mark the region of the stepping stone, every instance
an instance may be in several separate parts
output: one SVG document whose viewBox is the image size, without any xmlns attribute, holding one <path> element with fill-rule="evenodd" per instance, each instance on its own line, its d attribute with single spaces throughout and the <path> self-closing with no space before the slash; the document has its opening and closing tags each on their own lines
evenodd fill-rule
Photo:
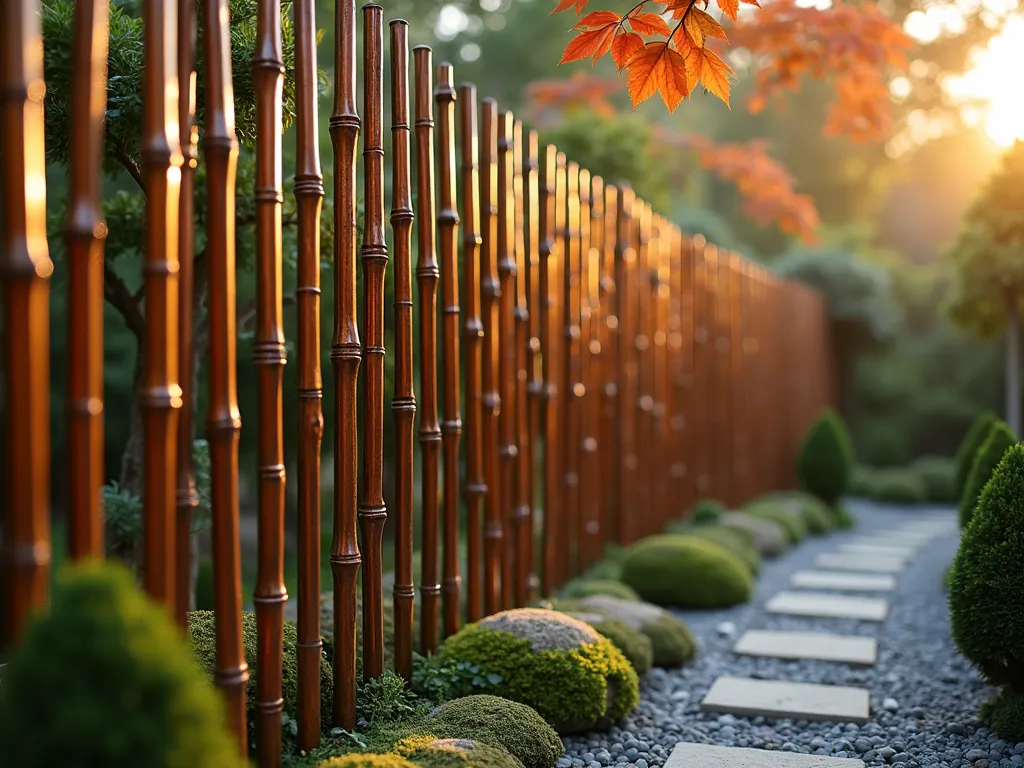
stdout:
<svg viewBox="0 0 1024 768">
<path fill-rule="evenodd" d="M 844 553 L 873 556 L 892 557 L 908 560 L 916 553 L 915 549 L 908 547 L 902 547 L 895 545 L 887 545 L 856 543 L 845 543 L 839 545 L 840 551 Z"/>
<path fill-rule="evenodd" d="M 792 576 L 790 582 L 793 587 L 808 589 L 830 590 L 864 592 L 891 591 L 896 588 L 896 579 L 890 575 L 853 573 L 822 571 L 799 571 Z"/>
<path fill-rule="evenodd" d="M 925 545 L 931 542 L 936 536 L 924 533 L 901 530 L 884 530 L 871 533 L 871 536 L 880 539 L 887 540 L 894 544 L 901 545 Z"/>
<path fill-rule="evenodd" d="M 879 573 L 899 573 L 904 570 L 906 563 L 904 559 L 896 557 L 887 557 L 835 553 L 818 555 L 815 561 L 815 567 L 837 570 Z"/>
<path fill-rule="evenodd" d="M 877 658 L 877 641 L 872 637 L 846 636 L 826 633 L 760 630 L 750 630 L 743 635 L 733 649 L 734 653 L 752 656 L 760 656 L 787 659 L 810 659 L 872 666 Z"/>
<path fill-rule="evenodd" d="M 717 678 L 702 702 L 701 709 L 710 712 L 730 713 L 739 716 L 777 718 L 787 718 L 795 720 L 822 721 L 863 724 L 869 721 L 869 692 L 865 689 L 846 687 L 722 676 Z"/>
<path fill-rule="evenodd" d="M 893 548 L 915 553 L 922 547 L 927 545 L 917 542 L 899 541 L 895 541 L 890 537 L 880 537 L 860 536 L 852 539 L 840 546 L 851 545 L 860 545 L 874 547 L 884 547 Z"/>
<path fill-rule="evenodd" d="M 682 742 L 676 745 L 665 764 L 665 768 L 863 768 L 865 764 L 861 759 L 832 757 L 786 752 Z"/>
<path fill-rule="evenodd" d="M 772 613 L 811 617 L 852 619 L 866 621 L 884 621 L 887 616 L 889 607 L 888 601 L 880 598 L 868 598 L 817 592 L 800 592 L 784 591 L 777 594 L 766 603 L 766 611 Z"/>
</svg>

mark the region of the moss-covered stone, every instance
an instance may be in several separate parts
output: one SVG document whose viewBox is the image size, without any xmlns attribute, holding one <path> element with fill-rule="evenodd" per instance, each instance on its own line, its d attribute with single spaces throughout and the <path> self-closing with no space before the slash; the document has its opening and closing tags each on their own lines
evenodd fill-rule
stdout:
<svg viewBox="0 0 1024 768">
<path fill-rule="evenodd" d="M 188 614 L 188 633 L 194 657 L 203 669 L 212 677 L 216 662 L 215 629 L 214 613 L 209 611 L 193 611 Z M 282 683 L 282 693 L 284 701 L 284 712 L 293 718 L 298 718 L 298 669 L 296 655 L 297 631 L 294 624 L 285 621 L 284 628 Z M 245 658 L 249 668 L 249 683 L 247 687 L 247 709 L 250 719 L 256 716 L 256 681 L 259 673 L 258 664 L 258 643 L 256 617 L 252 612 L 242 612 L 243 643 Z M 333 699 L 333 673 L 327 658 L 322 658 L 320 668 L 321 700 L 321 719 L 323 728 L 329 729 L 331 717 L 331 703 Z"/>
<path fill-rule="evenodd" d="M 753 533 L 739 528 L 710 524 L 703 525 L 675 525 L 670 528 L 670 532 L 694 537 L 713 542 L 739 558 L 748 568 L 755 577 L 759 572 L 762 564 L 760 556 L 753 546 Z"/>
<path fill-rule="evenodd" d="M 552 768 L 564 751 L 562 741 L 554 730 L 535 710 L 524 704 L 489 695 L 475 695 L 445 703 L 431 711 L 425 719 L 424 726 L 440 738 L 467 738 L 477 742 L 504 749 L 519 760 L 527 768 Z"/>
<path fill-rule="evenodd" d="M 743 511 L 750 515 L 775 523 L 781 527 L 791 544 L 799 543 L 807 537 L 807 528 L 802 516 L 785 507 L 773 502 L 754 502 L 743 507 Z"/>
<path fill-rule="evenodd" d="M 319 768 L 416 768 L 416 764 L 397 754 L 376 754 L 355 753 L 342 756 L 334 757 L 319 763 Z"/>
<path fill-rule="evenodd" d="M 0 763 L 11 768 L 53 768 L 57 766 L 95 766 L 105 768 L 242 768 L 235 740 L 228 731 L 222 700 L 202 672 L 195 664 L 178 628 L 174 626 L 166 610 L 147 600 L 126 568 L 112 563 L 86 563 L 64 567 L 56 581 L 49 612 L 37 614 L 8 658 L 0 693 Z"/>
<path fill-rule="evenodd" d="M 749 600 L 753 590 L 753 578 L 747 566 L 739 559 L 721 547 L 709 541 L 685 535 L 663 534 L 644 539 L 631 546 L 623 567 L 622 579 L 647 601 L 660 605 L 695 608 L 718 608 L 731 606 Z"/>
<path fill-rule="evenodd" d="M 497 695 L 531 706 L 560 733 L 608 727 L 633 709 L 639 701 L 639 679 L 633 667 L 612 643 L 587 624 L 555 611 L 539 609 L 516 609 L 499 613 L 467 626 L 446 641 L 430 663 L 441 665 L 452 662 L 465 662 L 479 666 L 482 674 L 492 681 Z"/>
<path fill-rule="evenodd" d="M 449 739 L 438 739 L 426 744 L 417 744 L 415 749 L 405 749 L 407 759 L 414 764 L 426 768 L 522 768 L 520 761 L 503 749 L 465 738 L 451 738 Z"/>
<path fill-rule="evenodd" d="M 988 434 L 974 458 L 961 501 L 959 511 L 960 526 L 965 529 L 970 522 L 982 492 L 1007 450 L 1017 443 L 1014 434 L 1004 422 L 997 420 L 992 423 Z"/>
<path fill-rule="evenodd" d="M 579 598 L 599 594 L 609 595 L 626 599 L 639 599 L 638 595 L 627 585 L 620 581 L 609 579 L 576 579 L 569 582 L 561 591 L 562 595 L 569 598 Z"/>
<path fill-rule="evenodd" d="M 798 475 L 802 486 L 829 505 L 835 505 L 848 490 L 854 463 L 853 446 L 841 416 L 830 408 L 825 408 L 808 431 L 801 446 L 797 464 Z"/>
<path fill-rule="evenodd" d="M 747 532 L 752 538 L 753 547 L 762 557 L 773 558 L 779 556 L 789 548 L 789 539 L 783 527 L 774 521 L 758 517 L 742 512 L 728 512 L 723 517 L 721 524 L 726 527 Z"/>
<path fill-rule="evenodd" d="M 613 643 L 623 654 L 641 677 L 649 672 L 653 664 L 653 648 L 650 640 L 646 635 L 624 623 L 602 613 L 587 612 L 581 608 L 579 611 L 562 611 L 588 624 Z"/>
</svg>

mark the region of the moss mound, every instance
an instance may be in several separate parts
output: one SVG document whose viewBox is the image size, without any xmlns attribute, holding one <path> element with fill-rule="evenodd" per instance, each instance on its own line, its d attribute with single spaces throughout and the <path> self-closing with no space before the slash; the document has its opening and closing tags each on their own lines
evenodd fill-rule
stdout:
<svg viewBox="0 0 1024 768">
<path fill-rule="evenodd" d="M 519 760 L 525 768 L 552 768 L 564 751 L 562 742 L 558 735 L 538 713 L 527 705 L 490 695 L 475 695 L 445 703 L 429 713 L 424 726 L 441 738 L 467 738 L 477 742 L 504 749 Z"/>
<path fill-rule="evenodd" d="M 397 754 L 374 754 L 355 753 L 347 755 L 335 757 L 319 763 L 319 768 L 415 768 L 415 764 Z"/>
<path fill-rule="evenodd" d="M 1017 441 L 1009 427 L 1003 421 L 993 421 L 988 434 L 974 458 L 960 503 L 959 514 L 961 527 L 965 529 L 970 522 L 983 490 L 1004 455 Z"/>
<path fill-rule="evenodd" d="M 715 608 L 726 607 L 748 601 L 753 591 L 753 579 L 747 566 L 738 558 L 712 542 L 685 535 L 663 534 L 642 540 L 631 547 L 623 567 L 622 579 L 646 600 L 659 605 L 698 608 Z"/>
<path fill-rule="evenodd" d="M 960 500 L 963 496 L 967 482 L 976 454 L 988 435 L 991 427 L 999 419 L 992 411 L 984 411 L 975 419 L 958 448 L 955 458 L 954 491 L 956 500 Z"/>
<path fill-rule="evenodd" d="M 576 579 L 569 582 L 561 591 L 565 597 L 578 598 L 599 594 L 609 595 L 622 598 L 635 600 L 640 598 L 635 591 L 620 581 L 609 579 Z"/>
<path fill-rule="evenodd" d="M 556 609 L 566 613 L 573 617 L 590 625 L 600 634 L 610 640 L 631 664 L 639 676 L 647 674 L 653 666 L 653 647 L 650 639 L 638 630 L 625 623 L 600 612 L 587 611 L 581 608 L 577 610 L 569 610 L 560 607 Z"/>
<path fill-rule="evenodd" d="M 745 512 L 729 512 L 723 516 L 722 526 L 748 533 L 751 537 L 754 549 L 763 557 L 774 558 L 786 551 L 789 546 L 788 536 L 782 526 L 773 521 L 750 515 Z"/>
<path fill-rule="evenodd" d="M 436 664 L 466 662 L 480 667 L 482 674 L 494 682 L 497 695 L 531 706 L 559 732 L 564 733 L 608 727 L 633 709 L 639 701 L 639 682 L 636 672 L 619 650 L 587 624 L 555 611 L 538 609 L 516 609 L 499 613 L 467 626 L 447 640 L 430 662 Z"/>
<path fill-rule="evenodd" d="M 715 499 L 702 499 L 695 504 L 689 512 L 687 519 L 696 525 L 713 524 L 720 522 L 722 517 L 726 510 L 725 506 L 719 501 Z"/>
<path fill-rule="evenodd" d="M 854 457 L 852 444 L 842 418 L 833 409 L 825 409 L 810 428 L 803 441 L 798 458 L 797 470 L 800 481 L 804 488 L 828 504 L 833 506 L 848 491 L 853 469 Z"/>
<path fill-rule="evenodd" d="M 408 749 L 407 759 L 414 764 L 426 768 L 523 768 L 518 760 L 503 749 L 464 738 L 452 738 L 450 739 L 437 739 L 425 744 L 418 743 L 415 749 Z"/>
<path fill-rule="evenodd" d="M 753 535 L 748 531 L 733 527 L 710 525 L 694 525 L 687 527 L 680 526 L 673 528 L 673 532 L 702 539 L 717 544 L 741 560 L 747 567 L 752 575 L 756 576 L 759 572 L 761 567 L 761 558 L 753 545 Z"/>
<path fill-rule="evenodd" d="M 57 577 L 49 614 L 38 614 L 9 658 L 0 693 L 0 741 L 4 764 L 21 768 L 52 768 L 63 765 L 98 766 L 105 768 L 242 768 L 235 739 L 228 733 L 222 701 L 191 657 L 188 647 L 163 608 L 152 603 L 138 590 L 130 573 L 116 564 L 85 563 L 66 567 Z"/>
<path fill-rule="evenodd" d="M 1024 652 L 1020 643 L 1024 635 L 1024 469 L 1024 446 L 1016 445 L 1007 452 L 984 489 L 970 525 L 963 532 L 950 576 L 949 600 L 952 636 L 961 652 L 995 685 L 1008 685 L 1016 691 L 1024 692 Z"/>
<path fill-rule="evenodd" d="M 955 485 L 956 465 L 955 460 L 947 457 L 937 456 L 923 456 L 912 462 L 911 469 L 919 475 L 925 486 L 928 501 L 939 503 L 951 503 L 957 501 Z"/>
<path fill-rule="evenodd" d="M 214 612 L 194 611 L 188 614 L 188 633 L 194 656 L 202 668 L 212 676 L 216 660 Z M 284 628 L 282 690 L 284 702 L 284 712 L 293 718 L 297 718 L 298 706 L 298 670 L 296 656 L 297 630 L 294 624 L 285 621 Z M 249 668 L 249 683 L 247 687 L 247 710 L 251 719 L 256 716 L 256 682 L 259 671 L 257 667 L 257 637 L 256 616 L 251 612 L 242 612 L 243 643 L 245 658 Z M 330 729 L 331 709 L 330 704 L 333 699 L 333 673 L 327 658 L 322 658 L 320 669 L 321 697 L 321 722 L 325 730 Z"/>
<path fill-rule="evenodd" d="M 874 494 L 875 469 L 864 465 L 856 465 L 852 475 L 849 492 L 856 497 L 867 498 L 872 498 Z"/>
<path fill-rule="evenodd" d="M 834 509 L 817 497 L 809 493 L 796 491 L 781 491 L 764 495 L 754 503 L 771 503 L 785 508 L 801 517 L 808 532 L 813 535 L 824 535 L 837 528 L 837 521 Z"/>
<path fill-rule="evenodd" d="M 1003 689 L 1000 693 L 983 704 L 980 713 L 981 717 L 998 736 L 1005 740 L 1020 742 L 1024 740 L 1024 694 L 1016 692 L 1010 689 Z"/>
<path fill-rule="evenodd" d="M 752 516 L 775 523 L 782 529 L 790 544 L 800 543 L 807 537 L 807 527 L 801 515 L 784 506 L 774 502 L 754 502 L 743 507 L 743 511 Z"/>
<path fill-rule="evenodd" d="M 924 503 L 928 496 L 927 486 L 921 476 L 913 470 L 899 468 L 875 470 L 871 498 L 880 501 L 896 504 L 911 505 Z"/>
</svg>

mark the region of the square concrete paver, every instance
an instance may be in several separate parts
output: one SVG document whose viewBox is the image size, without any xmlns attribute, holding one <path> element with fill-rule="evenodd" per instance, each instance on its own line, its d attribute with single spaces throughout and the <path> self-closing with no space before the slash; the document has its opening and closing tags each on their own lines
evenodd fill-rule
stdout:
<svg viewBox="0 0 1024 768">
<path fill-rule="evenodd" d="M 827 633 L 762 630 L 750 630 L 743 635 L 733 649 L 736 654 L 787 659 L 810 659 L 871 666 L 875 664 L 877 657 L 877 643 L 875 638 L 839 635 Z"/>
<path fill-rule="evenodd" d="M 819 568 L 847 571 L 878 573 L 899 573 L 904 570 L 906 563 L 904 558 L 835 553 L 827 553 L 816 556 L 815 566 Z"/>
<path fill-rule="evenodd" d="M 919 546 L 929 544 L 936 536 L 932 534 L 895 529 L 891 530 L 872 531 L 869 535 L 877 539 L 887 540 L 894 544 L 901 545 L 915 545 Z"/>
<path fill-rule="evenodd" d="M 863 768 L 864 762 L 860 759 L 832 757 L 756 749 L 681 742 L 677 744 L 665 764 L 665 768 Z"/>
<path fill-rule="evenodd" d="M 910 560 L 916 553 L 916 548 L 894 545 L 872 544 L 852 542 L 840 544 L 839 548 L 841 552 L 849 554 L 900 558 L 906 560 Z"/>
<path fill-rule="evenodd" d="M 879 574 L 850 573 L 834 571 L 800 571 L 791 576 L 790 586 L 805 589 L 832 590 L 843 591 L 866 592 L 891 591 L 896 588 L 896 580 L 892 575 Z"/>
<path fill-rule="evenodd" d="M 740 716 L 776 718 L 790 718 L 795 720 L 847 722 L 861 724 L 869 721 L 869 692 L 865 689 L 846 687 L 722 676 L 716 679 L 701 705 L 703 711 L 729 713 Z"/>
<path fill-rule="evenodd" d="M 884 621 L 887 616 L 889 608 L 888 601 L 880 598 L 858 597 L 817 592 L 804 592 L 782 591 L 771 598 L 766 605 L 766 611 L 773 613 L 811 617 L 851 619 L 865 621 Z"/>
</svg>

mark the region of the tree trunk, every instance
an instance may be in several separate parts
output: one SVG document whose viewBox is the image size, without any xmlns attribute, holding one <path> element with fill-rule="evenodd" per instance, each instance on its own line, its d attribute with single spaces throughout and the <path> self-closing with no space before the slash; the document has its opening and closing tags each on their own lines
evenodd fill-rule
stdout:
<svg viewBox="0 0 1024 768">
<path fill-rule="evenodd" d="M 1011 302 L 1007 308 L 1006 355 L 1006 421 L 1015 436 L 1019 437 L 1021 433 L 1021 401 L 1022 397 L 1021 384 L 1020 341 L 1020 319 L 1018 310 L 1015 304 Z"/>
</svg>

